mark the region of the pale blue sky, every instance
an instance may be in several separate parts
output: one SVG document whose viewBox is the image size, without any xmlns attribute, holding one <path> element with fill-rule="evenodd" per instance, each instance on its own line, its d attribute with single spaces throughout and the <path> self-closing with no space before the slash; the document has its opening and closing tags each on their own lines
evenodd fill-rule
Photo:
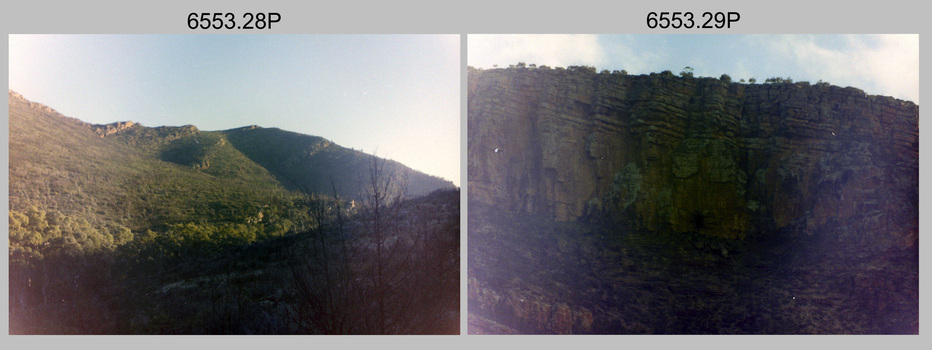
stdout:
<svg viewBox="0 0 932 350">
<path fill-rule="evenodd" d="M 410 167 L 460 184 L 460 35 L 10 35 L 9 87 L 26 98 L 50 106 L 65 115 L 98 124 L 130 120 L 149 126 L 193 124 L 202 130 L 222 130 L 254 124 L 329 138 L 340 145 L 402 162 Z"/>
<path fill-rule="evenodd" d="M 341 145 L 399 161 L 413 168 L 460 183 L 460 62 L 459 35 L 10 35 L 9 87 L 31 100 L 49 105 L 64 114 L 97 124 L 129 120 L 148 126 L 192 124 L 203 130 L 220 130 L 255 124 L 325 137 Z M 468 65 L 479 67 L 505 66 L 519 62 L 563 66 L 583 64 L 611 70 L 624 69 L 633 75 L 670 70 L 677 73 L 689 65 L 697 76 L 730 75 L 735 81 L 755 77 L 759 83 L 770 77 L 789 77 L 797 81 L 823 81 L 842 86 L 856 86 L 868 93 L 892 96 L 919 103 L 918 35 L 683 35 L 468 35 Z"/>
<path fill-rule="evenodd" d="M 590 65 L 600 70 L 625 70 L 632 74 L 646 74 L 668 70 L 677 74 L 687 67 L 693 67 L 695 75 L 717 77 L 727 73 L 735 81 L 754 77 L 760 83 L 773 76 L 814 83 L 820 80 L 841 86 L 854 86 L 870 94 L 891 96 L 919 103 L 919 35 L 704 35 L 690 34 L 668 35 L 651 34 L 629 35 L 468 35 L 467 40 L 467 61 L 469 65 L 482 68 L 503 67 L 520 62 L 551 66 Z"/>
</svg>

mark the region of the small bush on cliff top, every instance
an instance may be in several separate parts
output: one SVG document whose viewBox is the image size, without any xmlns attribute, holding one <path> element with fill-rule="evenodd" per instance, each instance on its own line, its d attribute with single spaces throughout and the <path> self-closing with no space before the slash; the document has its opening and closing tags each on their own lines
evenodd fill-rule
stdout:
<svg viewBox="0 0 932 350">
<path fill-rule="evenodd" d="M 765 83 L 787 83 L 792 84 L 793 80 L 789 77 L 785 78 L 777 77 L 772 77 L 765 80 Z"/>
<path fill-rule="evenodd" d="M 693 68 L 688 66 L 686 67 L 684 67 L 683 71 L 679 72 L 682 77 L 694 77 Z"/>
<path fill-rule="evenodd" d="M 597 71 L 595 67 L 593 66 L 579 66 L 573 65 L 575 66 L 568 66 L 567 69 L 568 71 L 579 72 L 583 72 L 596 73 Z"/>
</svg>

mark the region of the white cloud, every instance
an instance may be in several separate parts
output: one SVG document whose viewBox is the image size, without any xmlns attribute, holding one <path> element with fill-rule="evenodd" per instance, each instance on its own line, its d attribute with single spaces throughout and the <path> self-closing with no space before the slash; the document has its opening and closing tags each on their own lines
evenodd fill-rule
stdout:
<svg viewBox="0 0 932 350">
<path fill-rule="evenodd" d="M 823 80 L 836 85 L 858 87 L 870 94 L 879 94 L 919 102 L 919 58 L 918 35 L 856 35 L 844 36 L 840 45 L 828 45 L 815 36 L 788 36 L 768 37 L 757 42 L 766 48 L 770 54 L 788 59 L 790 64 L 796 65 L 790 70 L 798 70 L 804 73 L 808 79 Z"/>
<path fill-rule="evenodd" d="M 881 92 L 886 94 L 919 102 L 919 44 L 918 35 L 886 35 L 877 37 L 878 44 L 876 48 L 865 48 L 861 50 L 861 67 L 865 75 L 876 80 Z"/>
<path fill-rule="evenodd" d="M 645 47 L 643 44 L 638 45 L 638 36 L 634 35 L 612 35 L 614 36 L 603 36 L 603 42 L 608 57 L 608 61 L 604 67 L 597 67 L 598 69 L 621 70 L 623 69 L 632 74 L 647 74 L 653 72 L 659 72 L 666 69 L 670 66 L 670 48 L 664 40 L 657 40 L 649 39 L 645 41 L 650 43 L 649 50 L 641 49 L 637 49 L 638 46 Z M 646 38 L 656 38 L 653 35 Z"/>
<path fill-rule="evenodd" d="M 789 77 L 797 81 L 807 81 L 814 83 L 820 80 L 836 85 L 857 87 L 869 94 L 886 95 L 919 103 L 919 58 L 918 35 L 756 35 L 744 36 L 745 52 L 722 52 L 718 54 L 738 56 L 728 66 L 717 69 L 715 63 L 729 60 L 724 57 L 705 57 L 709 52 L 690 52 L 685 54 L 670 46 L 678 42 L 663 36 L 603 36 L 580 34 L 542 34 L 538 35 L 468 35 L 468 59 L 469 66 L 486 68 L 503 67 L 520 62 L 563 67 L 571 65 L 590 65 L 600 69 L 625 69 L 634 74 L 644 74 L 670 69 L 677 73 L 684 65 L 695 67 L 698 75 L 717 76 L 724 72 L 736 79 L 755 77 L 761 82 L 770 77 Z"/>
<path fill-rule="evenodd" d="M 751 70 L 749 69 L 744 61 L 738 61 L 732 71 L 732 73 L 724 73 L 726 74 L 730 74 L 735 81 L 739 81 L 742 79 L 749 80 L 752 76 Z"/>
<path fill-rule="evenodd" d="M 467 64 L 474 67 L 491 68 L 496 65 L 503 67 L 520 62 L 531 64 L 565 67 L 571 65 L 590 65 L 598 67 L 605 63 L 605 54 L 600 46 L 596 35 L 574 34 L 556 34 L 516 35 L 469 35 L 467 39 Z"/>
</svg>

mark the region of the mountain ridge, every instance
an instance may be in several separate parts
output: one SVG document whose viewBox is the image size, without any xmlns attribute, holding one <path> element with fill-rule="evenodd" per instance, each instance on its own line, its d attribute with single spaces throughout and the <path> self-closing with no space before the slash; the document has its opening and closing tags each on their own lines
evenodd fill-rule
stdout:
<svg viewBox="0 0 932 350">
<path fill-rule="evenodd" d="M 133 121 L 121 121 L 104 124 L 87 123 L 79 119 L 63 115 L 47 105 L 29 100 L 13 90 L 9 90 L 11 109 L 15 101 L 58 118 L 63 122 L 89 130 L 103 138 L 120 140 L 132 146 L 161 146 L 167 143 L 184 143 L 178 141 L 189 137 L 188 142 L 193 142 L 199 146 L 201 141 L 194 136 L 212 135 L 211 141 L 218 142 L 217 146 L 223 146 L 232 136 L 241 142 L 233 142 L 232 146 L 245 155 L 251 155 L 250 160 L 259 164 L 285 166 L 269 162 L 268 156 L 283 157 L 307 170 L 316 170 L 309 168 L 299 159 L 294 159 L 299 155 L 273 155 L 279 145 L 270 141 L 287 140 L 289 148 L 282 151 L 291 151 L 306 156 L 314 156 L 318 150 L 332 146 L 337 151 L 346 151 L 352 153 L 341 156 L 358 162 L 376 156 L 335 144 L 320 136 L 304 134 L 273 127 L 267 128 L 256 125 L 243 126 L 224 130 L 204 131 L 193 125 L 148 127 Z M 408 177 L 413 177 L 414 189 L 409 191 L 410 195 L 415 196 L 425 195 L 435 189 L 456 187 L 451 181 L 435 176 L 415 171 L 394 160 L 386 159 L 397 171 L 404 172 Z M 279 180 L 291 190 L 326 192 L 331 191 L 330 184 L 324 186 L 321 180 L 311 186 L 301 183 L 296 174 L 285 174 L 279 169 L 265 169 L 279 176 Z M 195 153 L 204 149 L 181 144 L 175 144 L 175 153 L 189 151 Z M 347 190 L 340 193 L 343 197 L 349 197 L 354 194 Z M 262 133 L 265 138 L 248 135 L 250 133 Z M 263 150 L 262 154 L 257 154 L 254 149 L 258 146 Z M 354 189 L 359 186 L 346 185 L 347 188 Z M 246 140 L 262 144 L 250 144 Z M 280 162 L 284 159 L 273 159 Z M 428 184 L 420 184 L 424 180 Z M 183 162 L 177 164 L 189 165 Z M 173 154 L 166 157 L 173 158 Z"/>
<path fill-rule="evenodd" d="M 10 210 L 22 213 L 33 207 L 69 216 L 82 217 L 99 226 L 118 225 L 139 233 L 149 229 L 162 230 L 166 224 L 208 220 L 217 222 L 246 220 L 248 215 L 256 215 L 272 201 L 285 208 L 299 195 L 320 195 L 348 200 L 358 199 L 362 177 L 370 160 L 380 158 L 333 144 L 321 137 L 253 125 L 221 131 L 201 131 L 195 125 L 149 127 L 130 121 L 101 124 L 92 124 L 61 114 L 53 108 L 27 99 L 13 90 L 9 90 L 10 138 Z M 451 182 L 415 171 L 395 161 L 383 160 L 402 178 L 407 176 L 407 196 L 421 196 L 442 188 L 456 188 Z"/>
</svg>

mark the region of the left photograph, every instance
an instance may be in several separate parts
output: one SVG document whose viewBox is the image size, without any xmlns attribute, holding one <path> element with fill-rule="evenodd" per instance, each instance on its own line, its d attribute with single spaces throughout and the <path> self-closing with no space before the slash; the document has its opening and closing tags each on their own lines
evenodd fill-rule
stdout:
<svg viewBox="0 0 932 350">
<path fill-rule="evenodd" d="M 9 334 L 460 334 L 460 35 L 9 35 Z"/>
</svg>

